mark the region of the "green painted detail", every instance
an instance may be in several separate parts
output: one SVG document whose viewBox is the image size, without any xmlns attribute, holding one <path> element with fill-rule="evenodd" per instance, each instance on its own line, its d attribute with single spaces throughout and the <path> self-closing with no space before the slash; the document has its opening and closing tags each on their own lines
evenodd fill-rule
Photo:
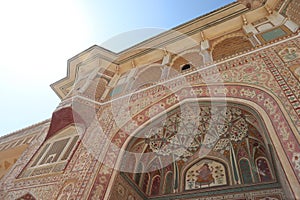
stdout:
<svg viewBox="0 0 300 200">
<path fill-rule="evenodd" d="M 243 182 L 245 184 L 249 184 L 253 183 L 251 174 L 251 170 L 248 160 L 244 159 L 243 159 L 241 160 L 240 161 L 240 166 Z"/>
<path fill-rule="evenodd" d="M 169 172 L 166 177 L 165 189 L 164 194 L 168 194 L 172 193 L 173 189 L 173 173 L 171 172 Z"/>
<path fill-rule="evenodd" d="M 285 33 L 281 28 L 277 28 L 275 29 L 270 31 L 262 34 L 262 38 L 267 42 L 271 41 L 272 40 L 276 39 L 285 35 L 286 35 L 286 31 Z"/>
<path fill-rule="evenodd" d="M 123 90 L 123 85 L 119 86 L 117 86 L 111 91 L 110 96 L 113 96 L 118 94 L 122 92 Z"/>
</svg>

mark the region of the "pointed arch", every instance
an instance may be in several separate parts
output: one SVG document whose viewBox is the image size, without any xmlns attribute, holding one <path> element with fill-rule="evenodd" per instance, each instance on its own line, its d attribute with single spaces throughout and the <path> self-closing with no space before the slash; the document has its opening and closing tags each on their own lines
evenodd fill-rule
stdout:
<svg viewBox="0 0 300 200">
<path fill-rule="evenodd" d="M 265 140 L 267 144 L 276 145 L 277 154 L 284 155 L 277 158 L 280 160 L 280 164 L 284 166 L 283 168 L 286 174 L 294 174 L 290 176 L 284 176 L 290 182 L 297 182 L 297 176 L 294 171 L 292 166 L 291 159 L 286 153 L 282 145 L 280 135 L 278 131 L 278 127 L 274 125 L 273 119 L 268 110 L 269 109 L 260 98 L 262 96 L 263 98 L 268 100 L 268 105 L 272 104 L 272 106 L 275 106 L 277 110 L 277 115 L 280 115 L 280 119 L 287 125 L 289 125 L 287 130 L 289 134 L 295 137 L 293 134 L 297 130 L 294 125 L 290 119 L 288 114 L 281 102 L 278 98 L 267 90 L 263 88 L 256 86 L 243 85 L 243 87 L 237 87 L 232 84 L 226 84 L 226 91 L 234 91 L 234 93 L 227 92 L 227 102 L 231 102 L 246 106 L 254 111 L 261 119 L 265 126 L 267 135 L 263 135 L 263 139 Z M 152 121 L 160 117 L 160 113 L 151 118 L 151 121 L 146 117 L 143 122 L 138 122 L 139 126 L 133 130 L 131 136 L 124 140 L 123 147 L 127 146 L 132 136 L 135 134 Z M 202 94 L 202 97 L 197 98 L 197 102 L 198 101 L 223 101 L 223 98 L 213 97 L 207 97 Z M 196 99 L 191 99 L 193 100 L 187 98 L 181 101 L 180 104 L 175 102 L 171 105 L 165 110 L 166 112 L 173 109 L 177 106 L 190 101 L 195 101 Z M 239 97 L 241 88 L 243 91 L 247 90 L 260 95 L 254 97 L 245 95 L 243 98 Z M 294 185 L 290 185 L 293 192 L 298 195 L 299 191 Z M 116 165 L 119 165 L 121 160 L 122 155 L 120 154 Z M 201 86 L 200 84 L 199 88 L 208 86 Z M 144 109 L 140 112 L 146 112 Z M 231 90 L 232 86 L 234 89 Z M 295 138 L 296 142 L 298 140 Z"/>
<path fill-rule="evenodd" d="M 165 179 L 163 189 L 163 194 L 171 194 L 173 192 L 174 186 L 174 175 L 172 171 L 168 171 L 165 176 L 164 181 Z"/>
<path fill-rule="evenodd" d="M 257 172 L 259 176 L 260 181 L 263 182 L 270 182 L 274 180 L 274 177 L 272 171 L 270 167 L 269 161 L 264 157 L 260 157 L 256 159 L 256 162 Z"/>
<path fill-rule="evenodd" d="M 157 175 L 153 177 L 151 183 L 150 195 L 152 196 L 156 196 L 160 194 L 160 189 L 161 179 L 160 175 Z"/>
<path fill-rule="evenodd" d="M 215 157 L 206 156 L 205 158 L 198 159 L 192 160 L 194 161 L 190 163 L 185 166 L 185 167 L 182 171 L 182 176 L 184 180 L 181 181 L 182 185 L 181 184 L 182 191 L 186 191 L 191 190 L 202 188 L 207 188 L 225 185 L 229 185 L 231 181 L 230 180 L 230 170 L 228 170 L 228 163 L 225 162 L 225 160 L 218 159 Z"/>
<path fill-rule="evenodd" d="M 175 70 L 178 72 L 182 72 L 184 67 L 188 65 L 191 67 L 187 68 L 188 69 L 193 69 L 200 66 L 204 64 L 204 57 L 200 51 L 200 47 L 196 49 L 192 49 L 182 52 L 179 54 L 173 57 L 172 61 L 170 62 L 170 66 Z"/>
<path fill-rule="evenodd" d="M 145 173 L 143 177 L 143 182 L 142 189 L 145 194 L 149 193 L 148 192 L 148 190 L 150 179 L 150 174 L 149 173 Z"/>
<path fill-rule="evenodd" d="M 239 163 L 240 173 L 241 173 L 240 175 L 242 179 L 242 182 L 245 184 L 249 184 L 253 183 L 252 170 L 252 168 L 251 168 L 249 160 L 245 158 L 241 158 L 243 159 L 240 159 Z"/>
<path fill-rule="evenodd" d="M 224 58 L 232 56 L 238 53 L 243 52 L 249 50 L 254 47 L 249 38 L 245 36 L 245 34 L 239 31 L 234 33 L 225 35 L 225 36 L 218 38 L 217 40 L 213 41 L 212 46 L 211 54 L 214 61 L 220 60 Z"/>
</svg>

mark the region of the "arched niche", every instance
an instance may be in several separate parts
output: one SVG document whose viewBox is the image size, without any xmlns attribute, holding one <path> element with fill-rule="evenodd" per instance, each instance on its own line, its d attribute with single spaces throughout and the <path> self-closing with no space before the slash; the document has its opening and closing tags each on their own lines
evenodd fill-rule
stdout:
<svg viewBox="0 0 300 200">
<path fill-rule="evenodd" d="M 130 90 L 133 91 L 148 87 L 158 82 L 161 78 L 163 71 L 164 66 L 159 64 L 153 64 L 137 72 L 136 76 L 135 74 L 135 79 L 134 79 L 129 87 Z"/>
<path fill-rule="evenodd" d="M 241 158 L 239 161 L 240 174 L 242 181 L 242 183 L 246 184 L 250 184 L 254 182 L 253 180 L 254 180 L 252 173 L 252 168 L 250 162 L 247 158 Z"/>
<path fill-rule="evenodd" d="M 253 46 L 249 39 L 246 37 L 241 35 L 237 35 L 232 37 L 226 38 L 222 38 L 222 40 L 217 42 L 213 47 L 212 52 L 212 57 L 214 61 L 215 61 L 231 56 L 240 52 L 246 51 L 252 48 L 253 48 Z"/>
<path fill-rule="evenodd" d="M 172 60 L 170 63 L 170 65 L 174 71 L 171 73 L 174 73 L 175 76 L 177 71 L 179 73 L 184 72 L 191 69 L 194 69 L 204 64 L 204 60 L 203 56 L 200 51 L 199 49 L 193 49 L 182 52 L 180 54 L 176 55 L 174 55 Z M 190 65 L 189 66 L 189 67 L 186 66 Z"/>
<path fill-rule="evenodd" d="M 197 161 L 190 166 L 188 168 L 183 174 L 184 178 L 183 186 L 183 190 L 187 191 L 191 190 L 195 190 L 204 188 L 208 188 L 229 185 L 229 182 L 228 171 L 225 163 L 223 163 L 220 161 L 208 158 L 205 158 L 198 161 Z"/>
<path fill-rule="evenodd" d="M 111 97 L 115 97 L 125 92 L 131 92 L 141 90 L 141 89 L 149 87 L 155 84 L 162 79 L 166 78 L 168 75 L 169 71 L 169 67 L 156 63 L 150 65 L 142 67 L 136 68 L 134 68 L 127 72 L 121 75 L 120 78 L 115 86 L 111 91 L 110 95 Z"/>
<path fill-rule="evenodd" d="M 157 175 L 153 177 L 151 182 L 150 193 L 149 192 L 150 196 L 158 196 L 161 192 L 161 177 L 158 175 Z"/>
<path fill-rule="evenodd" d="M 165 194 L 169 194 L 173 193 L 174 185 L 174 175 L 172 171 L 167 171 L 169 172 L 166 172 L 164 179 L 163 192 L 161 193 Z"/>
</svg>

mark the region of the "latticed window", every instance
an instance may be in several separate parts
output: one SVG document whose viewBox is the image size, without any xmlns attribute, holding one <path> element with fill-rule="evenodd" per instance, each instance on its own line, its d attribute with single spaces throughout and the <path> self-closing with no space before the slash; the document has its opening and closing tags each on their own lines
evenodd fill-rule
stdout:
<svg viewBox="0 0 300 200">
<path fill-rule="evenodd" d="M 27 168 L 23 172 L 19 177 L 26 177 L 33 176 L 61 171 L 66 167 L 67 161 L 71 156 L 71 155 L 74 150 L 78 140 L 79 136 L 75 127 L 73 126 L 69 126 L 61 131 L 51 138 L 46 141 L 42 146 Z"/>
</svg>

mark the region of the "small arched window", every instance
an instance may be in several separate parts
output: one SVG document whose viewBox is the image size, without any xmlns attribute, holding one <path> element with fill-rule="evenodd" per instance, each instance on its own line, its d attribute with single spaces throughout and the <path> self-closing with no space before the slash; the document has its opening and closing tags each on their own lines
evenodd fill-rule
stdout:
<svg viewBox="0 0 300 200">
<path fill-rule="evenodd" d="M 181 70 L 182 72 L 190 69 L 191 67 L 191 65 L 190 64 L 186 64 L 182 66 Z"/>
</svg>

